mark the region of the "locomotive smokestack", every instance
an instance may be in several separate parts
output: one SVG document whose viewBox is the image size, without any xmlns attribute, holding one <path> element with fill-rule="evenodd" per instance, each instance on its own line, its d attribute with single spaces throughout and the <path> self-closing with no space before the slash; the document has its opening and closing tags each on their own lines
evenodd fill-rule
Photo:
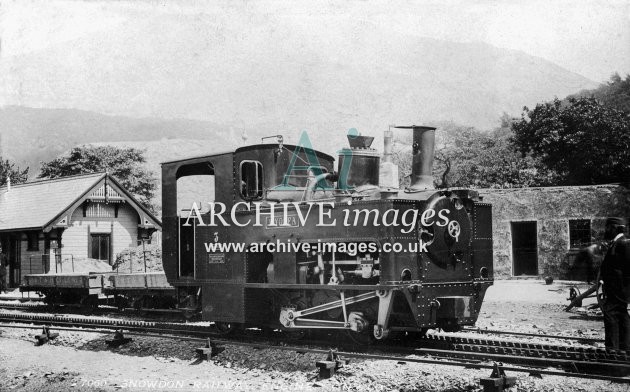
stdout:
<svg viewBox="0 0 630 392">
<path fill-rule="evenodd" d="M 434 155 L 435 137 L 435 132 L 436 128 L 425 126 L 398 126 L 395 128 L 404 129 L 413 129 L 413 140 L 412 149 L 413 157 L 412 162 L 411 185 L 405 190 L 408 192 L 415 192 L 428 189 L 434 189 L 432 173 Z"/>
</svg>

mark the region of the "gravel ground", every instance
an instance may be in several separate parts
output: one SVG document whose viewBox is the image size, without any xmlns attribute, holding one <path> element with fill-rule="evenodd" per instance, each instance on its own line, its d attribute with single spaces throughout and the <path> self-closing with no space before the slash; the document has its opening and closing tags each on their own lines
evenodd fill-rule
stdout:
<svg viewBox="0 0 630 392">
<path fill-rule="evenodd" d="M 314 362 L 323 358 L 317 355 L 269 349 L 259 350 L 228 345 L 213 361 L 197 363 L 194 359 L 193 350 L 199 343 L 134 336 L 131 344 L 111 350 L 104 342 L 108 336 L 89 333 L 60 331 L 60 337 L 45 346 L 34 348 L 32 336 L 39 331 L 0 328 L 0 390 L 50 391 L 101 390 L 110 391 L 122 389 L 135 391 L 156 390 L 212 390 L 251 391 L 255 390 L 376 391 L 480 391 L 478 379 L 489 375 L 490 371 L 392 361 L 365 361 L 353 360 L 332 379 L 318 380 Z M 535 331 L 547 333 L 603 338 L 603 322 L 596 316 L 562 312 L 562 308 L 567 302 L 568 288 L 563 282 L 548 286 L 537 281 L 498 282 L 489 292 L 478 325 L 483 328 L 511 330 L 525 332 Z M 546 376 L 541 379 L 513 372 L 518 384 L 512 391 L 630 391 L 630 386 L 600 381 Z"/>
</svg>

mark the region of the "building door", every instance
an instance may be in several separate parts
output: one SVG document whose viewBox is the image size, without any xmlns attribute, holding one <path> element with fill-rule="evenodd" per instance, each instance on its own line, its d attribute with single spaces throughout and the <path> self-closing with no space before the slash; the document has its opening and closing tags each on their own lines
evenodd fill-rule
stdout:
<svg viewBox="0 0 630 392">
<path fill-rule="evenodd" d="M 537 245 L 537 221 L 531 221 L 527 222 L 511 222 L 512 244 L 513 270 L 513 276 L 519 276 L 523 275 L 530 276 L 534 276 L 538 275 Z"/>
<path fill-rule="evenodd" d="M 8 280 L 8 286 L 12 288 L 13 287 L 17 287 L 21 282 L 21 243 L 20 239 L 11 238 L 8 242 L 9 244 L 8 259 L 9 263 Z"/>
<path fill-rule="evenodd" d="M 102 260 L 110 262 L 110 246 L 111 238 L 110 234 L 91 234 L 91 253 L 90 257 L 94 259 Z"/>
</svg>

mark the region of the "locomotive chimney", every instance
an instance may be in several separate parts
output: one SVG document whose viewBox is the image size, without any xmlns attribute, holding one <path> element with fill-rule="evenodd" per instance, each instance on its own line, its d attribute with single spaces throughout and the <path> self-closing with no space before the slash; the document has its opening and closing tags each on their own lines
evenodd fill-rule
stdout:
<svg viewBox="0 0 630 392">
<path fill-rule="evenodd" d="M 412 129 L 413 133 L 413 137 L 412 152 L 413 156 L 412 161 L 411 184 L 406 190 L 408 192 L 415 192 L 430 189 L 434 189 L 432 173 L 434 155 L 435 137 L 435 132 L 436 128 L 432 127 L 411 125 L 413 126 L 398 126 L 395 128 L 404 129 Z"/>
</svg>

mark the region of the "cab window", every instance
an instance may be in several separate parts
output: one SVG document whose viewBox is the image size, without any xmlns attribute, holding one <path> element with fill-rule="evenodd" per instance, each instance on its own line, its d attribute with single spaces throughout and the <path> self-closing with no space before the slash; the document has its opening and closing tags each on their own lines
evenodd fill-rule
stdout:
<svg viewBox="0 0 630 392">
<path fill-rule="evenodd" d="M 257 161 L 242 161 L 240 165 L 240 189 L 241 197 L 246 200 L 254 200 L 261 199 L 263 195 L 263 167 L 261 162 Z"/>
</svg>

